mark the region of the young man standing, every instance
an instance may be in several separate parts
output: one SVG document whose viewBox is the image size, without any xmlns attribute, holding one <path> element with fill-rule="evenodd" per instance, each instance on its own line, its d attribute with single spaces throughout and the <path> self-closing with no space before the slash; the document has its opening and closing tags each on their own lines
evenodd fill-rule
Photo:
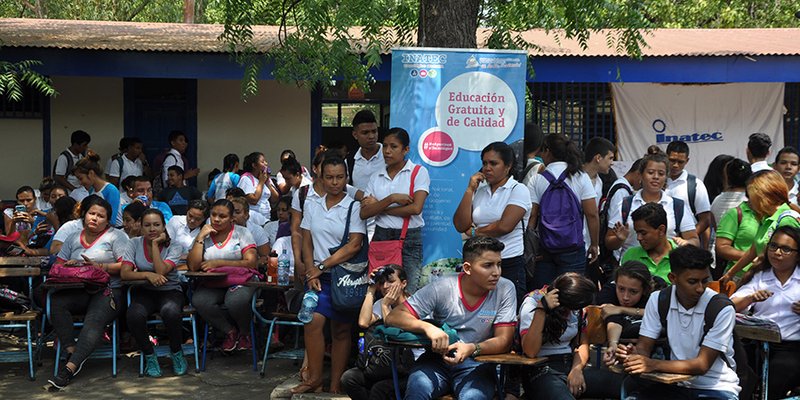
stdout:
<svg viewBox="0 0 800 400">
<path fill-rule="evenodd" d="M 361 110 L 354 117 L 352 123 L 353 129 L 352 134 L 360 146 L 354 155 L 351 178 L 352 185 L 361 190 L 365 189 L 372 175 L 373 175 L 384 169 L 385 165 L 382 149 L 382 145 L 378 140 L 378 125 L 375 115 L 369 110 Z"/>
<path fill-rule="evenodd" d="M 608 174 L 614 160 L 615 145 L 606 139 L 601 137 L 594 137 L 586 145 L 584 151 L 584 161 L 581 169 L 589 176 L 596 195 L 595 201 L 599 211 L 601 199 L 605 197 L 603 191 L 603 182 L 598 174 Z M 586 250 L 591 242 L 587 221 L 584 215 L 584 229 L 583 233 Z"/>
<path fill-rule="evenodd" d="M 402 307 L 396 307 L 386 318 L 386 324 L 409 331 L 423 334 L 431 340 L 432 351 L 428 351 L 417 360 L 410 374 L 405 395 L 406 400 L 430 399 L 439 397 L 452 391 L 456 398 L 469 399 L 493 399 L 495 392 L 495 365 L 478 363 L 472 358 L 481 354 L 500 354 L 510 351 L 516 324 L 517 305 L 514 284 L 501 276 L 501 252 L 504 246 L 498 239 L 478 236 L 468 239 L 463 247 L 463 273 L 443 277 L 417 291 Z M 444 323 L 456 329 L 460 341 L 449 345 L 449 337 L 439 326 Z M 433 316 L 435 325 L 419 319 L 428 316 Z"/>
<path fill-rule="evenodd" d="M 782 175 L 789 189 L 789 199 L 791 203 L 798 204 L 798 184 L 795 179 L 800 168 L 800 154 L 794 147 L 788 146 L 780 150 L 777 155 L 773 168 Z"/>
<path fill-rule="evenodd" d="M 161 168 L 162 180 L 165 185 L 168 180 L 168 168 L 172 166 L 180 166 L 184 171 L 184 179 L 190 179 L 196 177 L 199 172 L 199 168 L 187 169 L 187 166 L 184 161 L 183 157 L 188 147 L 188 141 L 184 132 L 178 130 L 170 132 L 168 138 L 171 148 L 165 157 Z"/>
<path fill-rule="evenodd" d="M 766 161 L 770 154 L 770 150 L 772 142 L 769 136 L 763 133 L 752 133 L 749 137 L 746 153 L 748 160 L 751 164 L 751 169 L 753 173 L 763 170 L 770 170 L 772 169 Z"/>
<path fill-rule="evenodd" d="M 143 155 L 143 144 L 140 138 L 134 137 L 125 137 L 120 142 L 120 147 L 121 153 L 116 156 L 109 159 L 106 169 L 106 177 L 109 182 L 116 186 L 120 187 L 120 183 L 129 176 L 140 176 L 148 174 L 146 158 Z"/>
<path fill-rule="evenodd" d="M 159 200 L 168 204 L 174 215 L 186 215 L 189 203 L 193 200 L 202 199 L 202 193 L 196 187 L 185 185 L 185 177 L 183 169 L 178 166 L 172 166 L 168 168 L 168 180 L 167 182 L 169 186 L 162 191 L 159 196 Z"/>
<path fill-rule="evenodd" d="M 662 205 L 657 203 L 647 203 L 637 209 L 631 214 L 635 234 L 640 245 L 628 249 L 622 257 L 620 264 L 633 260 L 644 263 L 652 275 L 660 277 L 666 281 L 670 270 L 670 262 L 669 253 L 678 246 L 667 234 L 667 215 Z"/>
<path fill-rule="evenodd" d="M 667 187 L 666 194 L 672 197 L 682 199 L 689 207 L 697 220 L 696 231 L 701 241 L 703 248 L 707 247 L 709 243 L 708 237 L 705 233 L 711 225 L 712 214 L 707 190 L 702 181 L 684 169 L 689 159 L 689 146 L 683 141 L 674 141 L 669 143 L 667 150 L 669 165 L 669 176 L 667 180 Z"/>
<path fill-rule="evenodd" d="M 698 399 L 703 398 L 726 399 L 738 399 L 740 388 L 737 373 L 730 365 L 734 365 L 733 332 L 735 321 L 735 310 L 730 300 L 719 311 L 712 325 L 704 335 L 706 309 L 714 302 L 727 300 L 715 297 L 716 293 L 706 287 L 711 278 L 709 268 L 713 260 L 710 252 L 690 245 L 675 249 L 670 255 L 670 272 L 668 276 L 673 285 L 664 289 L 670 298 L 663 318 L 659 310 L 659 292 L 652 293 L 645 308 L 639 339 L 636 345 L 618 345 L 616 362 L 622 363 L 629 376 L 624 380 L 622 398 L 629 399 Z M 693 380 L 670 385 L 642 379 L 637 375 L 648 372 L 660 372 L 693 375 Z M 670 360 L 658 360 L 649 358 L 656 339 L 661 336 L 662 320 L 666 322 L 666 335 L 671 351 Z"/>
<path fill-rule="evenodd" d="M 70 146 L 59 155 L 56 160 L 53 169 L 53 178 L 57 183 L 71 191 L 81 186 L 81 184 L 77 177 L 72 173 L 72 169 L 83 156 L 88 148 L 91 138 L 89 134 L 81 130 L 76 130 L 71 135 L 70 142 Z"/>
</svg>

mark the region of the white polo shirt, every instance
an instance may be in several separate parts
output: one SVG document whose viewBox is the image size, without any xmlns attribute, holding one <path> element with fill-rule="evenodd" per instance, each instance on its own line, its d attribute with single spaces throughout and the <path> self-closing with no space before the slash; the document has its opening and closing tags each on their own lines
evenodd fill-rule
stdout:
<svg viewBox="0 0 800 400">
<path fill-rule="evenodd" d="M 792 189 L 791 187 L 788 194 L 789 196 L 789 201 L 793 204 L 797 205 L 798 204 L 798 200 L 797 198 L 800 191 L 800 187 L 799 187 L 797 182 L 795 180 Z"/>
<path fill-rule="evenodd" d="M 299 199 L 300 190 L 297 190 L 292 193 L 291 209 L 302 213 L 303 211 L 300 205 L 300 197 Z M 310 186 L 306 196 L 306 202 L 313 197 L 318 199 L 324 195 L 324 191 L 322 194 L 316 192 L 312 183 Z M 354 199 L 359 190 L 355 187 L 348 184 L 346 188 L 347 195 Z"/>
<path fill-rule="evenodd" d="M 492 194 L 490 185 L 483 181 L 478 187 L 473 197 L 472 204 L 472 219 L 474 224 L 480 228 L 500 220 L 505 209 L 511 205 L 521 207 L 524 211 L 524 215 L 511 232 L 496 238 L 505 245 L 500 257 L 505 259 L 522 255 L 524 250 L 523 239 L 523 223 L 527 223 L 530 216 L 531 206 L 530 194 L 526 186 L 517 182 L 514 178 L 510 177 L 504 185 L 499 187 Z"/>
<path fill-rule="evenodd" d="M 751 281 L 741 287 L 733 294 L 732 298 L 740 298 L 745 297 L 759 290 L 769 290 L 774 294 L 765 301 L 753 303 L 751 307 L 755 316 L 772 320 L 780 327 L 782 341 L 800 341 L 800 316 L 792 311 L 792 304 L 800 300 L 800 268 L 796 267 L 792 275 L 783 285 L 776 277 L 772 269 L 756 273 Z"/>
<path fill-rule="evenodd" d="M 688 171 L 684 170 L 676 180 L 669 178 L 667 180 L 667 187 L 666 192 L 669 196 L 681 199 L 686 203 L 689 204 L 688 192 Z M 694 206 L 697 214 L 710 211 L 711 207 L 707 190 L 704 184 L 699 177 L 696 180 L 696 190 Z"/>
<path fill-rule="evenodd" d="M 138 159 L 132 161 L 124 154 L 115 159 L 109 159 L 106 169 L 108 175 L 112 177 L 118 177 L 120 183 L 129 176 L 142 176 L 144 170 L 143 165 L 141 160 L 137 158 Z M 119 159 L 122 159 L 122 167 L 120 171 L 120 164 Z"/>
<path fill-rule="evenodd" d="M 311 174 L 305 166 L 301 166 L 301 171 L 302 177 L 310 181 L 312 178 Z M 280 171 L 279 171 L 276 176 L 276 181 L 277 185 L 282 185 L 286 183 L 285 179 Z"/>
<path fill-rule="evenodd" d="M 733 345 L 733 331 L 735 323 L 735 310 L 731 307 L 725 307 L 718 315 L 713 326 L 708 332 L 702 342 L 698 343 L 703 334 L 705 319 L 705 310 L 711 298 L 717 293 L 707 288 L 694 308 L 686 310 L 678 301 L 673 288 L 667 318 L 667 335 L 671 349 L 671 360 L 687 360 L 695 358 L 699 355 L 701 345 L 718 351 L 733 363 L 734 350 Z M 717 357 L 705 375 L 697 376 L 694 379 L 677 384 L 688 388 L 724 391 L 738 394 L 740 390 L 739 381 L 735 371 L 728 366 L 722 357 Z M 650 295 L 640 329 L 640 335 L 654 340 L 659 338 L 662 328 L 658 310 L 658 300 L 659 292 L 655 292 Z"/>
<path fill-rule="evenodd" d="M 171 148 L 168 153 L 165 157 L 162 166 L 162 181 L 166 187 L 168 180 L 168 168 L 172 166 L 177 166 L 182 168 L 185 173 L 186 169 L 182 157 L 180 153 L 177 149 Z"/>
<path fill-rule="evenodd" d="M 254 212 L 261 214 L 267 221 L 270 219 L 271 206 L 269 200 L 271 192 L 269 187 L 271 181 L 269 178 L 265 183 L 262 191 L 262 195 L 255 205 L 250 205 L 251 214 Z M 259 184 L 258 178 L 248 172 L 242 175 L 239 181 L 238 187 L 242 189 L 246 195 L 254 194 Z"/>
<path fill-rule="evenodd" d="M 80 182 L 77 178 L 71 171 L 67 171 L 68 163 L 66 156 L 62 152 L 57 158 L 55 164 L 55 175 L 63 175 L 67 178 L 68 183 L 77 188 L 81 186 Z M 72 163 L 73 167 L 81 160 L 82 156 L 81 154 L 74 155 L 67 147 L 66 151 L 71 155 L 72 159 Z"/>
<path fill-rule="evenodd" d="M 200 232 L 202 225 L 194 230 L 190 230 L 187 224 L 186 217 L 185 215 L 177 215 L 170 219 L 166 225 L 166 229 L 171 241 L 180 245 L 183 250 L 183 254 L 187 253 L 190 250 L 197 235 Z"/>
<path fill-rule="evenodd" d="M 293 186 L 289 188 L 289 194 L 293 196 L 295 192 L 305 186 L 312 185 L 313 181 L 309 178 L 304 175 L 301 175 L 301 182 L 299 187 L 295 187 Z M 278 181 L 279 186 L 280 185 L 280 181 Z"/>
<path fill-rule="evenodd" d="M 621 206 L 623 199 L 629 195 L 628 191 L 620 188 L 615 192 L 611 198 L 607 199 L 608 208 L 609 212 L 608 214 L 609 220 L 611 217 L 611 211 L 616 204 L 621 210 Z M 621 177 L 615 180 L 611 186 L 612 188 L 617 185 L 621 184 L 628 188 L 632 193 L 634 192 L 633 188 L 625 177 Z M 619 249 L 613 251 L 613 254 L 617 260 L 621 259 L 622 254 Z"/>
<path fill-rule="evenodd" d="M 378 151 L 369 159 L 364 158 L 360 147 L 354 156 L 354 165 L 352 175 L 353 186 L 361 190 L 365 190 L 372 176 L 385 168 L 385 162 L 382 151 L 382 144 L 378 142 Z"/>
<path fill-rule="evenodd" d="M 670 237 L 677 236 L 677 232 L 684 232 L 696 230 L 696 221 L 690 210 L 687 202 L 684 202 L 684 212 L 681 221 L 680 227 L 676 230 L 676 221 L 673 203 L 673 198 L 667 195 L 662 191 L 661 198 L 658 203 L 662 205 L 667 215 L 667 235 Z M 624 242 L 619 250 L 621 256 L 629 248 L 639 245 L 633 226 L 633 222 L 632 215 L 635 210 L 645 204 L 640 190 L 633 195 L 631 207 L 627 218 L 627 222 L 630 232 L 626 241 Z M 622 221 L 622 200 L 617 204 L 610 204 L 608 222 L 608 227 L 613 228 L 616 223 Z"/>
<path fill-rule="evenodd" d="M 260 226 L 248 220 L 246 228 L 249 230 L 253 237 L 255 243 L 257 247 L 270 244 L 269 239 L 263 227 Z"/>
<path fill-rule="evenodd" d="M 379 201 L 395 193 L 408 194 L 410 189 L 410 181 L 413 170 L 416 165 L 408 159 L 405 164 L 395 176 L 394 179 L 390 178 L 385 166 L 381 171 L 372 176 L 365 190 L 365 194 L 373 195 Z M 383 228 L 396 229 L 402 229 L 404 218 L 380 213 L 375 218 L 376 225 Z M 430 179 L 427 169 L 421 165 L 414 181 L 414 192 L 421 191 L 429 193 Z M 419 228 L 425 225 L 422 214 L 410 216 L 409 228 Z M 399 205 L 393 204 L 390 208 L 396 207 Z"/>
<path fill-rule="evenodd" d="M 350 219 L 350 233 L 361 233 L 366 235 L 366 222 L 360 218 L 360 203 L 349 196 L 345 195 L 342 200 L 330 208 L 326 206 L 327 193 L 324 197 L 307 197 L 304 205 L 303 218 L 300 225 L 301 229 L 310 230 L 313 244 L 313 257 L 315 263 L 319 263 L 331 256 L 329 249 L 340 245 L 344 232 L 350 204 L 355 202 Z"/>
<path fill-rule="evenodd" d="M 760 161 L 758 161 L 751 164 L 751 171 L 754 173 L 763 170 L 773 170 L 773 168 L 764 160 Z"/>
</svg>

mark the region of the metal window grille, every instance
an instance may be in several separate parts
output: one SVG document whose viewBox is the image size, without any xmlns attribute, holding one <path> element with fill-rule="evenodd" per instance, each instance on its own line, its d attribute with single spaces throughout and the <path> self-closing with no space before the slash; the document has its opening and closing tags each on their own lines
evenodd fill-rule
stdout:
<svg viewBox="0 0 800 400">
<path fill-rule="evenodd" d="M 23 97 L 19 102 L 15 102 L 8 99 L 5 95 L 0 97 L 0 118 L 31 119 L 41 119 L 43 116 L 43 107 L 46 97 L 26 85 L 23 89 Z"/>
<path fill-rule="evenodd" d="M 784 104 L 786 108 L 786 112 L 784 115 L 784 143 L 800 149 L 800 82 L 793 82 L 785 84 L 785 99 Z M 774 150 L 774 154 L 777 154 L 777 150 Z"/>
</svg>

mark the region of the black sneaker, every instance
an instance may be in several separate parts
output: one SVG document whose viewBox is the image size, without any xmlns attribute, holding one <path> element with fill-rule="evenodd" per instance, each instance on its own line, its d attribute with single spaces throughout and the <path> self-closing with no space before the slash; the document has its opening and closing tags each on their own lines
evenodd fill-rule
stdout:
<svg viewBox="0 0 800 400">
<path fill-rule="evenodd" d="M 55 388 L 62 389 L 67 386 L 75 375 L 65 366 L 59 371 L 58 375 L 47 381 Z"/>
</svg>

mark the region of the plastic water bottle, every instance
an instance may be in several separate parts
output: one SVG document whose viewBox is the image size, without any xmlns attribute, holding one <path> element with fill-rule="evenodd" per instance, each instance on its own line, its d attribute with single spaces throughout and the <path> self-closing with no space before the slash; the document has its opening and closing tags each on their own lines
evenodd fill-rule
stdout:
<svg viewBox="0 0 800 400">
<path fill-rule="evenodd" d="M 285 286 L 289 285 L 290 267 L 290 262 L 288 254 L 286 249 L 283 249 L 281 254 L 278 258 L 278 285 Z"/>
<path fill-rule="evenodd" d="M 359 332 L 358 347 L 359 354 L 364 354 L 365 352 L 365 337 L 364 332 Z"/>
<path fill-rule="evenodd" d="M 313 317 L 313 314 L 318 304 L 318 295 L 316 291 L 312 290 L 308 290 L 304 295 L 302 302 L 301 308 L 299 312 L 297 317 L 299 321 L 305 324 L 310 323 Z"/>
</svg>

